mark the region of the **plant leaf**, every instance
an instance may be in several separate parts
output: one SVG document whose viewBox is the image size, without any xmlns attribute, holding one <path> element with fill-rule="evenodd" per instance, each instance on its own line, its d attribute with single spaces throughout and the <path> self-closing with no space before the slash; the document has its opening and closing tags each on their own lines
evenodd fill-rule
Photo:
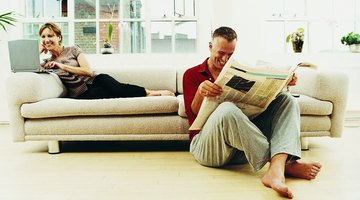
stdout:
<svg viewBox="0 0 360 200">
<path fill-rule="evenodd" d="M 109 23 L 108 28 L 108 40 L 110 41 L 112 37 L 113 27 L 111 23 Z"/>
<path fill-rule="evenodd" d="M 10 25 L 14 26 L 16 25 L 12 22 L 16 22 L 17 21 L 16 18 L 13 17 L 14 13 L 13 11 L 9 12 L 6 12 L 8 13 L 2 14 L 0 16 L 0 26 L 6 31 L 7 31 L 5 25 Z"/>
<path fill-rule="evenodd" d="M 290 33 L 286 38 L 286 43 L 288 43 L 290 41 L 291 35 Z"/>
<path fill-rule="evenodd" d="M 1 22 L 0 25 L 1 27 L 2 25 L 2 28 L 6 31 L 7 31 L 5 27 Z"/>
</svg>

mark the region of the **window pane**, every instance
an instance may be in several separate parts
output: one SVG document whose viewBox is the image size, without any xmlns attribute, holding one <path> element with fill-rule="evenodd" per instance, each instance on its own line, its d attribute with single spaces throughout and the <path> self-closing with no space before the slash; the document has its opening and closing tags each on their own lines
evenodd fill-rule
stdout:
<svg viewBox="0 0 360 200">
<path fill-rule="evenodd" d="M 68 15 L 68 5 L 67 0 L 61 0 L 61 16 L 63 17 L 67 17 Z"/>
<path fill-rule="evenodd" d="M 123 53 L 144 53 L 146 49 L 145 23 L 143 22 L 123 22 L 121 26 L 121 31 L 122 29 L 121 36 L 121 42 L 123 50 Z"/>
<path fill-rule="evenodd" d="M 191 22 L 177 21 L 175 25 L 175 52 L 178 53 L 189 53 L 196 52 L 196 22 Z"/>
<path fill-rule="evenodd" d="M 54 18 L 56 17 L 60 17 L 61 11 L 61 1 L 55 0 L 47 0 L 45 6 L 46 4 L 45 9 L 45 17 L 50 17 Z"/>
<path fill-rule="evenodd" d="M 356 13 L 356 20 L 360 21 L 360 0 L 357 0 L 356 3 L 356 8 L 355 8 L 357 12 Z"/>
<path fill-rule="evenodd" d="M 355 9 L 354 11 L 355 5 L 355 4 L 354 0 L 334 0 L 334 17 L 339 20 L 353 20 L 355 15 Z"/>
<path fill-rule="evenodd" d="M 169 22 L 152 22 L 151 25 L 151 52 L 156 53 L 168 53 L 172 52 L 172 38 L 171 23 Z"/>
<path fill-rule="evenodd" d="M 92 22 L 76 22 L 75 25 L 75 45 L 77 45 L 86 53 L 96 53 L 96 23 Z"/>
<path fill-rule="evenodd" d="M 285 38 L 283 30 L 284 30 L 284 26 L 283 22 L 269 22 L 267 23 L 266 24 L 266 32 L 264 32 L 264 40 L 262 41 L 266 41 L 266 49 L 268 53 L 282 53 L 284 52 L 284 48 L 283 44 L 285 43 Z"/>
<path fill-rule="evenodd" d="M 100 0 L 100 18 L 103 19 L 118 19 L 119 17 L 119 0 Z"/>
<path fill-rule="evenodd" d="M 36 23 L 24 23 L 23 27 L 24 27 L 23 37 L 27 39 L 40 39 L 39 35 L 38 34 L 40 27 L 44 24 Z M 68 23 L 58 23 L 56 24 L 60 26 L 62 32 L 63 40 L 62 44 L 63 46 L 67 46 L 69 45 L 68 28 Z"/>
<path fill-rule="evenodd" d="M 112 47 L 115 51 L 115 53 L 119 53 L 119 30 L 118 26 L 119 22 L 111 22 L 112 26 L 113 26 L 113 30 L 110 42 Z M 108 37 L 108 32 L 109 22 L 100 22 L 100 47 L 103 48 L 104 42 Z"/>
<path fill-rule="evenodd" d="M 309 47 L 311 52 L 331 52 L 333 47 L 332 46 L 332 28 L 331 24 L 321 21 L 314 21 L 316 22 L 311 22 L 309 25 L 309 29 L 311 30 L 309 34 Z M 323 34 L 326 33 L 328 34 Z"/>
<path fill-rule="evenodd" d="M 150 4 L 146 4 L 150 6 L 150 16 L 159 18 L 160 17 L 173 17 L 174 15 L 174 8 L 173 1 L 171 0 L 151 0 L 151 2 Z"/>
<path fill-rule="evenodd" d="M 307 1 L 307 16 L 318 19 L 324 19 L 322 18 L 329 19 L 331 16 L 332 18 L 332 1 L 326 0 L 317 0 L 315 1 Z M 320 8 L 322 9 L 319 9 Z"/>
<path fill-rule="evenodd" d="M 43 17 L 43 1 L 41 0 L 27 0 L 26 3 L 26 16 L 32 18 L 38 18 Z"/>
<path fill-rule="evenodd" d="M 123 18 L 140 18 L 144 17 L 144 8 L 143 6 L 144 4 L 142 0 L 123 0 L 121 5 L 122 15 Z"/>
<path fill-rule="evenodd" d="M 24 26 L 23 34 L 24 38 L 31 39 L 39 39 L 39 35 L 38 32 L 40 28 L 41 24 L 29 23 L 24 23 L 23 28 Z"/>
<path fill-rule="evenodd" d="M 94 19 L 96 16 L 96 7 L 95 0 L 75 0 L 75 18 L 78 19 Z"/>
<path fill-rule="evenodd" d="M 195 12 L 194 11 L 195 8 L 194 3 L 196 1 L 192 0 L 174 0 L 175 2 L 175 16 L 179 17 L 188 16 L 194 16 Z"/>
</svg>

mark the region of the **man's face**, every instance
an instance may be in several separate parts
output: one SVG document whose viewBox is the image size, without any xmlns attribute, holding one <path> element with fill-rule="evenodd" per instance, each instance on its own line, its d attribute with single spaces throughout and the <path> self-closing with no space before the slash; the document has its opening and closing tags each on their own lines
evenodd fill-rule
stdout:
<svg viewBox="0 0 360 200">
<path fill-rule="evenodd" d="M 210 56 L 209 61 L 210 61 L 209 66 L 214 68 L 220 71 L 223 67 L 235 50 L 237 40 L 229 41 L 222 37 L 215 37 L 212 42 L 209 43 Z"/>
</svg>

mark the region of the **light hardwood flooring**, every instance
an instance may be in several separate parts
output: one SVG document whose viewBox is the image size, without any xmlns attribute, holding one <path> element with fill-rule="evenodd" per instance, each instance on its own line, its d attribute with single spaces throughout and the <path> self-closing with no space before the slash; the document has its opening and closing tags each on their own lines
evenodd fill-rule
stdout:
<svg viewBox="0 0 360 200">
<path fill-rule="evenodd" d="M 189 200 L 211 199 L 228 200 L 232 199 L 261 200 L 283 199 L 272 190 L 263 186 L 260 180 L 265 172 L 267 166 L 257 173 L 253 173 L 249 165 L 237 165 L 219 169 L 200 166 L 188 152 L 188 146 L 186 142 L 72 142 L 64 143 L 61 154 L 48 155 L 46 142 L 13 143 L 7 125 L 0 125 L 0 200 L 113 200 L 132 199 L 136 200 L 149 199 L 166 200 L 170 199 Z M 342 138 L 310 138 L 310 151 L 302 151 L 303 161 L 318 161 L 322 163 L 323 167 L 317 179 L 311 181 L 288 178 L 287 183 L 295 195 L 294 199 L 319 200 L 360 200 L 360 194 L 360 136 L 360 128 L 356 127 L 346 128 Z"/>
</svg>

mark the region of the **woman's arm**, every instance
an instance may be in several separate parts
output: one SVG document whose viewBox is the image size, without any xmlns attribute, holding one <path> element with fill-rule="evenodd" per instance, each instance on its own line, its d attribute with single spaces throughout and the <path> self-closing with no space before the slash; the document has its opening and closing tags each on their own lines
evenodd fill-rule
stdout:
<svg viewBox="0 0 360 200">
<path fill-rule="evenodd" d="M 75 67 L 63 64 L 58 62 L 52 61 L 45 64 L 44 67 L 45 69 L 58 68 L 71 73 L 79 75 L 88 76 L 92 76 L 93 74 L 93 72 L 89 65 L 88 61 L 86 59 L 84 54 L 82 53 L 80 53 L 77 58 L 77 60 L 79 64 L 80 67 Z"/>
</svg>

